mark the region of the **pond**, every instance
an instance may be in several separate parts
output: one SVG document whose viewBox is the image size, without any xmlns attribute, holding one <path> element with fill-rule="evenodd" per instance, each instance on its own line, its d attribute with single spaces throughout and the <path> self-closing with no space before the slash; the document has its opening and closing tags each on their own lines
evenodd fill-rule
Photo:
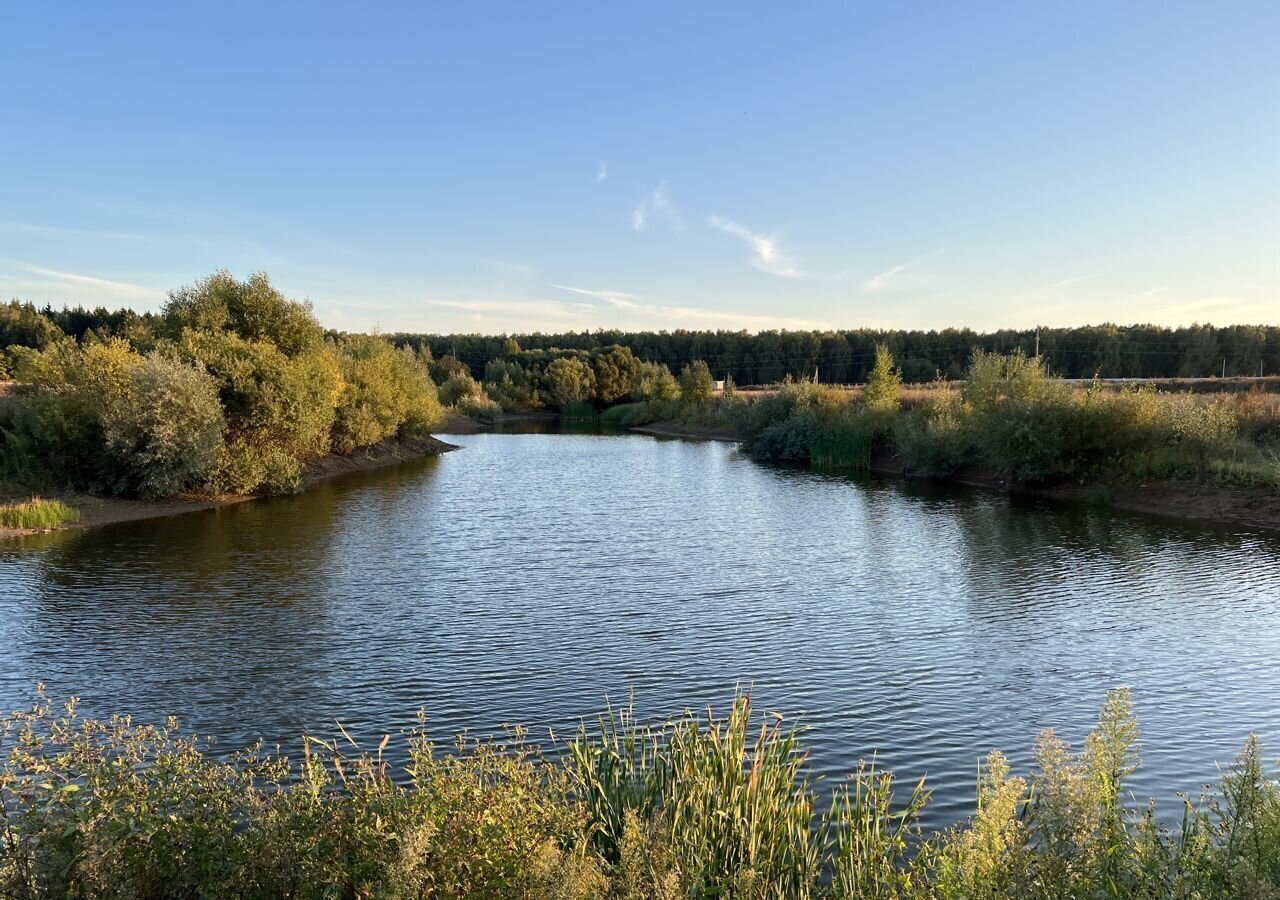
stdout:
<svg viewBox="0 0 1280 900">
<path fill-rule="evenodd" d="M 1035 733 L 1049 725 L 1078 745 L 1110 687 L 1132 687 L 1145 751 L 1133 790 L 1176 811 L 1174 794 L 1214 780 L 1252 730 L 1261 735 L 1268 758 L 1280 753 L 1280 540 L 1241 530 L 1211 529 L 969 491 L 757 465 L 730 444 L 587 434 L 481 434 L 448 438 L 465 448 L 445 456 L 327 482 L 304 494 L 176 517 L 0 543 L 0 707 L 25 706 L 41 680 L 55 697 L 78 694 L 91 715 L 122 711 L 150 721 L 172 714 L 231 750 L 258 737 L 296 747 L 303 729 L 332 735 L 335 719 L 371 741 L 414 723 L 421 707 L 435 736 L 500 734 L 503 723 L 524 723 L 541 740 L 632 696 L 639 714 L 659 718 L 688 707 L 725 709 L 738 685 L 752 690 L 756 705 L 807 722 L 816 773 L 836 778 L 870 755 L 908 779 L 927 774 L 935 792 L 928 823 L 941 825 L 971 810 L 976 760 L 998 746 L 1025 770 Z"/>
</svg>

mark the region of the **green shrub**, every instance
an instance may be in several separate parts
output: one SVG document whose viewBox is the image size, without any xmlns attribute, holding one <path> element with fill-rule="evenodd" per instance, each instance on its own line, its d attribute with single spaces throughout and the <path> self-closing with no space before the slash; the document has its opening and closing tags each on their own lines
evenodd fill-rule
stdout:
<svg viewBox="0 0 1280 900">
<path fill-rule="evenodd" d="M 695 360 L 683 368 L 678 379 L 680 389 L 681 399 L 687 403 L 697 403 L 710 399 L 713 393 L 714 381 L 706 363 L 701 360 Z"/>
<path fill-rule="evenodd" d="M 398 350 L 385 340 L 375 336 L 348 336 L 339 347 L 344 382 L 336 413 L 332 439 L 333 449 L 340 453 L 349 453 L 359 447 L 368 446 L 406 431 L 421 434 L 438 427 L 444 416 L 436 389 L 424 364 L 410 351 Z"/>
<path fill-rule="evenodd" d="M 239 281 L 225 270 L 221 270 L 191 286 L 172 291 L 162 313 L 171 337 L 178 338 L 187 330 L 233 334 L 249 342 L 270 344 L 290 357 L 322 344 L 324 333 L 314 316 L 311 304 L 288 300 L 273 287 L 265 273 L 254 273 L 246 281 Z"/>
<path fill-rule="evenodd" d="M 1049 377 L 1040 360 L 1027 358 L 1021 352 L 1005 355 L 975 351 L 962 395 L 972 421 L 971 430 L 981 461 L 998 472 L 1023 481 L 1040 481 L 1071 470 L 1068 441 L 1073 429 L 1074 408 L 1070 392 L 1060 380 Z"/>
<path fill-rule="evenodd" d="M 946 477 L 952 475 L 968 463 L 972 456 L 972 437 L 959 393 L 940 387 L 932 395 L 912 409 L 899 415 L 894 425 L 893 442 L 908 473 L 936 477 Z"/>
<path fill-rule="evenodd" d="M 115 491 L 150 498 L 165 497 L 204 486 L 223 442 L 224 419 L 216 380 L 202 369 L 153 354 L 132 373 L 128 391 L 112 397 L 101 412 L 105 445 L 116 463 Z"/>
<path fill-rule="evenodd" d="M 503 406 L 484 395 L 464 397 L 456 406 L 458 412 L 475 420 L 487 424 L 493 424 L 501 419 L 503 414 Z"/>
<path fill-rule="evenodd" d="M 299 460 L 285 449 L 271 443 L 255 444 L 246 436 L 239 436 L 228 441 L 216 450 L 208 483 L 209 490 L 216 494 L 290 494 L 300 489 L 302 482 L 302 466 Z"/>
<path fill-rule="evenodd" d="M 598 402 L 606 405 L 615 403 L 632 395 L 639 377 L 641 364 L 627 347 L 614 346 L 595 351 L 592 355 L 592 367 L 595 378 L 595 397 Z"/>
<path fill-rule="evenodd" d="M 501 359 L 496 359 L 489 362 L 486 367 L 483 385 L 485 393 L 502 407 L 503 411 L 520 411 L 536 408 L 539 404 L 537 392 L 524 370 L 516 361 Z"/>
<path fill-rule="evenodd" d="M 680 385 L 665 364 L 644 362 L 639 365 L 632 394 L 632 399 L 643 402 L 658 401 L 674 401 L 680 398 L 681 392 Z"/>
<path fill-rule="evenodd" d="M 429 360 L 429 373 L 434 383 L 440 385 L 452 377 L 459 375 L 471 376 L 471 370 L 467 365 L 451 355 L 446 355 L 434 360 Z"/>
<path fill-rule="evenodd" d="M 203 332 L 187 330 L 173 350 L 181 358 L 205 367 L 218 382 L 219 394 L 230 433 L 261 444 L 269 441 L 301 459 L 326 451 L 343 387 L 342 363 L 331 347 L 317 346 L 290 357 L 272 343 L 246 339 L 230 332 Z"/>
<path fill-rule="evenodd" d="M 121 340 L 81 346 L 66 340 L 52 344 L 43 352 L 24 348 L 18 360 L 19 377 L 33 387 L 6 405 L 0 429 L 5 439 L 0 457 L 0 471 L 11 480 L 35 488 L 56 486 L 85 490 L 111 490 L 117 479 L 113 457 L 106 451 L 102 420 L 104 409 L 128 395 L 133 373 L 144 361 Z"/>
<path fill-rule="evenodd" d="M 484 387 L 468 374 L 460 373 L 451 376 L 438 387 L 438 400 L 445 406 L 456 406 L 461 401 L 468 398 L 478 398 L 484 395 Z"/>
<path fill-rule="evenodd" d="M 84 490 L 102 486 L 101 475 L 107 463 L 98 407 L 81 392 L 73 390 L 46 391 L 29 392 L 8 404 L 0 423 L 3 445 L 0 449 L 0 473 L 6 479 L 29 488 L 61 487 Z"/>
<path fill-rule="evenodd" d="M 588 362 L 574 357 L 561 357 L 551 361 L 544 371 L 543 379 L 546 396 L 559 406 L 564 407 L 589 403 L 595 395 L 595 373 Z"/>
<path fill-rule="evenodd" d="M 79 521 L 80 515 L 76 509 L 61 501 L 34 497 L 26 501 L 4 504 L 0 504 L 0 527 L 16 529 L 51 529 L 63 524 Z"/>
</svg>

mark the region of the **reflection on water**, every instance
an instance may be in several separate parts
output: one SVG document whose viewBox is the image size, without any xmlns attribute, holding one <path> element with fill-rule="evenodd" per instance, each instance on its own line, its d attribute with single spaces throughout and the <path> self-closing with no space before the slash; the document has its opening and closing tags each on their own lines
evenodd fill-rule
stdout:
<svg viewBox="0 0 1280 900">
<path fill-rule="evenodd" d="M 0 545 L 0 706 L 22 706 L 42 679 L 55 695 L 80 694 L 89 712 L 127 711 L 149 719 L 173 713 L 232 747 L 253 739 L 292 742 L 304 728 L 325 732 L 336 718 L 371 736 L 409 725 L 421 706 L 439 737 L 466 727 L 484 735 L 511 721 L 563 729 L 633 691 L 640 712 L 655 716 L 710 703 L 723 707 L 737 684 L 752 685 L 758 703 L 809 721 L 818 771 L 835 777 L 871 753 L 906 776 L 927 772 L 935 786 L 934 824 L 968 808 L 977 756 L 998 745 L 1023 764 L 1036 731 L 1050 724 L 1076 742 L 1087 730 L 1108 687 L 1132 685 L 1147 747 L 1135 790 L 1165 799 L 1212 778 L 1254 728 L 1279 751 L 1280 546 L 1276 539 L 1007 499 L 998 495 L 758 466 L 728 445 L 647 438 L 515 433 L 455 437 L 463 452 L 334 481 L 300 496 Z"/>
</svg>

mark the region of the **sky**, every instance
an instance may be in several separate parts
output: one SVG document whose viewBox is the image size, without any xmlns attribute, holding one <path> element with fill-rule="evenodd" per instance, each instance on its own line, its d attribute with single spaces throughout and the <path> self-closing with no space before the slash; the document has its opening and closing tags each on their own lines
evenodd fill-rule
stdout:
<svg viewBox="0 0 1280 900">
<path fill-rule="evenodd" d="M 6 9 L 0 68 L 0 298 L 156 310 L 172 290 L 224 267 L 239 276 L 264 270 L 287 296 L 311 300 L 324 325 L 349 330 L 513 333 L 593 329 L 1033 327 L 1101 323 L 1280 323 L 1280 2 L 877 2 L 409 3 L 403 4 L 121 3 L 13 3 Z"/>
</svg>

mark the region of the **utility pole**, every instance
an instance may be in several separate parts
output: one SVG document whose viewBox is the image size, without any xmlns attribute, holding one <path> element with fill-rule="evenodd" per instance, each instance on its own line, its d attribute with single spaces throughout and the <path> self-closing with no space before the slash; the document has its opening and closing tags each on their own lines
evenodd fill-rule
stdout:
<svg viewBox="0 0 1280 900">
<path fill-rule="evenodd" d="M 1223 360 L 1222 371 L 1222 378 L 1226 379 L 1225 378 L 1226 364 L 1226 360 L 1225 356 Z"/>
<path fill-rule="evenodd" d="M 1037 326 L 1035 336 L 1035 357 L 1038 361 L 1040 357 L 1040 328 Z"/>
</svg>

